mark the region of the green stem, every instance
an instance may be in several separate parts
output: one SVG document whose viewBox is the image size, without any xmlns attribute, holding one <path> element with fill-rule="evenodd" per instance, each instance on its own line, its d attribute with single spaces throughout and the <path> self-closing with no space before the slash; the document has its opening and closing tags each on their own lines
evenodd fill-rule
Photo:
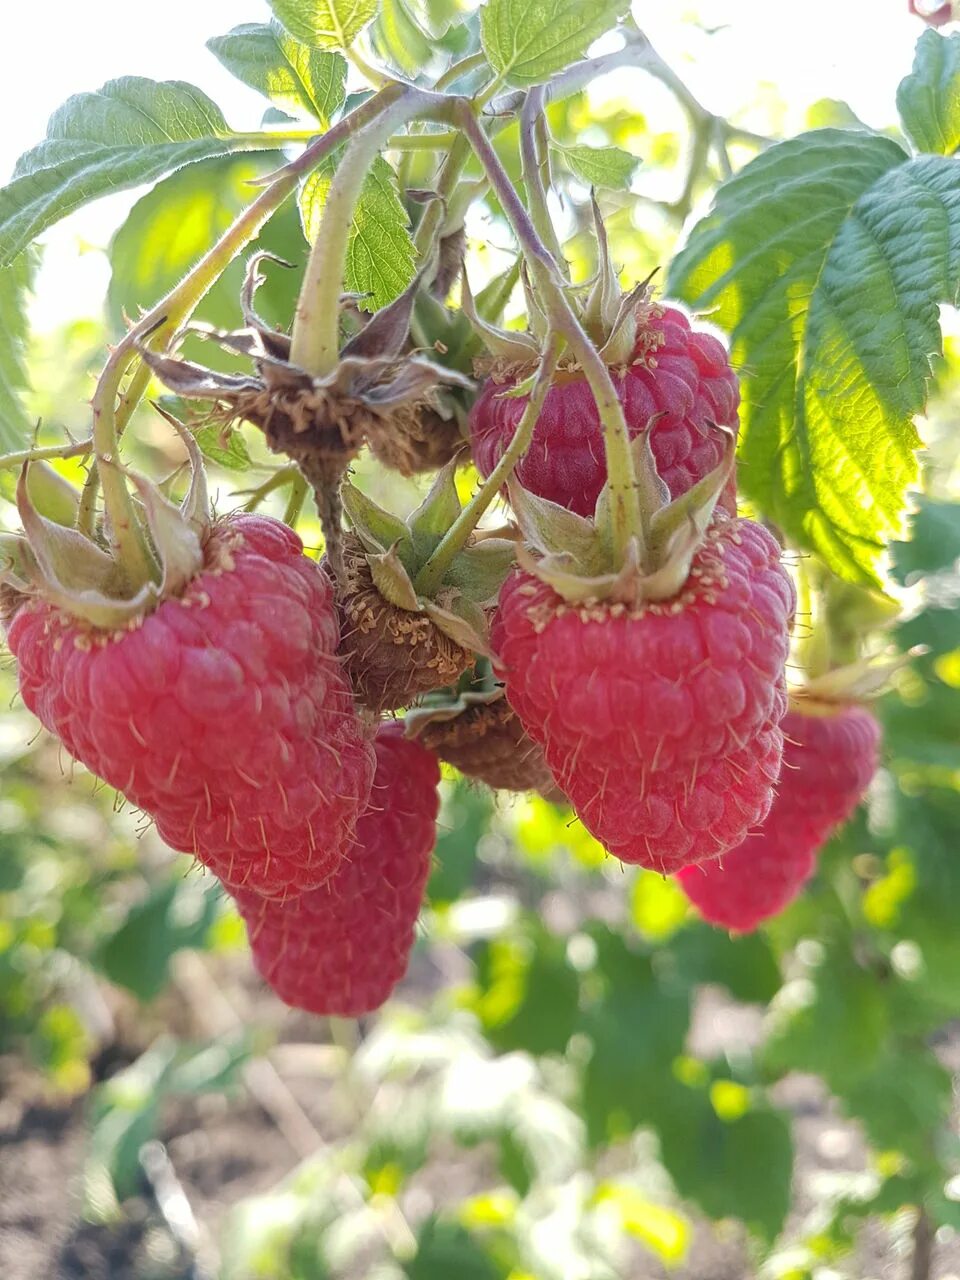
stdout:
<svg viewBox="0 0 960 1280">
<path fill-rule="evenodd" d="M 302 510 L 308 491 L 308 484 L 302 473 L 297 472 L 293 479 L 290 493 L 283 517 L 283 522 L 292 527 L 296 524 Z"/>
<path fill-rule="evenodd" d="M 470 152 L 469 144 L 462 134 L 458 133 L 443 163 L 436 188 L 436 199 L 432 200 L 424 212 L 414 237 L 414 247 L 421 262 L 432 250 L 446 210 L 448 200 L 454 191 Z"/>
<path fill-rule="evenodd" d="M 396 151 L 446 150 L 455 140 L 458 135 L 452 131 L 440 131 L 431 133 L 414 135 L 400 134 L 391 137 L 386 144 L 387 149 Z M 298 130 L 258 131 L 233 135 L 254 147 L 266 147 L 273 143 L 284 145 L 310 142 L 320 136 L 315 130 Z"/>
<path fill-rule="evenodd" d="M 293 464 L 278 468 L 263 483 L 253 490 L 238 491 L 238 496 L 244 495 L 249 497 L 243 508 L 245 512 L 254 512 L 269 494 L 292 483 L 300 474 L 299 469 Z"/>
<path fill-rule="evenodd" d="M 429 597 L 438 589 L 448 568 L 504 485 L 528 447 L 543 406 L 564 342 L 558 334 L 550 334 L 545 346 L 536 380 L 513 437 L 495 467 L 466 507 L 462 511 L 415 578 L 414 587 L 418 595 Z"/>
<path fill-rule="evenodd" d="M 373 66 L 359 53 L 355 47 L 351 47 L 346 52 L 347 58 L 375 89 L 383 89 L 394 83 L 388 75 L 379 69 Z"/>
<path fill-rule="evenodd" d="M 319 378 L 327 376 L 336 366 L 339 356 L 339 315 L 347 252 L 355 207 L 370 168 L 392 132 L 435 103 L 436 95 L 410 87 L 401 87 L 399 96 L 380 112 L 376 119 L 355 135 L 337 168 L 328 192 L 319 229 L 310 253 L 296 309 L 291 335 L 291 363 Z"/>
<path fill-rule="evenodd" d="M 563 259 L 559 242 L 549 212 L 546 189 L 542 179 L 541 156 L 538 152 L 537 127 L 542 118 L 544 97 L 542 86 L 535 86 L 529 90 L 521 114 L 519 131 L 522 172 L 528 207 L 533 224 L 539 236 L 557 263 L 562 266 Z"/>
<path fill-rule="evenodd" d="M 568 302 L 557 264 L 540 239 L 527 212 L 469 105 L 460 102 L 456 116 L 483 167 L 528 261 L 551 327 L 564 337 L 579 363 L 594 395 L 602 427 L 610 493 L 611 541 L 618 563 L 623 563 L 632 539 L 637 539 L 645 546 L 644 517 L 626 420 L 612 377 Z"/>
<path fill-rule="evenodd" d="M 487 64 L 486 55 L 482 52 L 476 52 L 451 65 L 437 80 L 434 87 L 436 92 L 444 91 L 459 78 Z"/>
<path fill-rule="evenodd" d="M 375 95 L 321 136 L 316 138 L 293 163 L 276 172 L 261 194 L 241 212 L 219 240 L 174 289 L 144 315 L 115 348 L 101 374 L 93 400 L 95 424 L 99 424 L 99 440 L 94 432 L 95 451 L 113 457 L 118 441 L 149 382 L 149 371 L 141 364 L 116 404 L 124 375 L 139 358 L 136 345 L 142 340 L 158 346 L 169 340 L 232 261 L 257 234 L 265 222 L 295 190 L 300 176 L 378 115 L 403 87 Z M 78 513 L 77 528 L 91 536 L 95 528 L 99 470 L 94 464 L 86 478 Z M 123 502 L 116 485 L 111 486 L 111 499 L 119 504 L 116 512 L 110 511 L 111 521 L 126 521 L 133 509 L 128 496 Z M 135 548 L 129 550 L 134 565 L 145 567 Z M 115 473 L 126 494 L 120 473 Z"/>
<path fill-rule="evenodd" d="M 89 437 L 83 440 L 64 445 L 37 447 L 0 456 L 0 469 L 19 469 L 24 463 L 55 459 L 65 459 L 88 456 L 93 450 L 93 438 Z"/>
</svg>

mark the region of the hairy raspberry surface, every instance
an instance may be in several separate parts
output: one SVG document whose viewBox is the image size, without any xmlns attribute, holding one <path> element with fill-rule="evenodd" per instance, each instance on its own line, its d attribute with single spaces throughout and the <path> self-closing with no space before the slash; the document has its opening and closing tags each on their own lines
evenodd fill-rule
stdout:
<svg viewBox="0 0 960 1280">
<path fill-rule="evenodd" d="M 354 711 L 350 686 L 336 656 L 339 633 L 331 586 L 319 567 L 303 554 L 299 537 L 279 522 L 256 516 L 235 516 L 213 527 L 205 543 L 205 566 L 180 597 L 167 600 L 132 626 L 112 633 L 94 629 L 38 600 L 19 609 L 8 630 L 9 644 L 18 661 L 20 686 L 25 703 L 73 756 L 155 818 L 161 835 L 172 847 L 195 855 L 230 887 L 247 885 L 262 893 L 283 894 L 319 885 L 336 869 L 368 799 L 374 766 L 373 750 Z"/>
<path fill-rule="evenodd" d="M 782 772 L 773 804 L 763 828 L 720 858 L 681 870 L 677 878 L 685 894 L 709 922 L 746 933 L 785 908 L 800 892 L 815 868 L 818 850 L 855 810 L 876 770 L 880 730 L 875 718 L 863 708 L 851 706 L 813 714 L 799 710 L 789 710 L 782 723 L 785 740 Z"/>
<path fill-rule="evenodd" d="M 632 436 L 641 434 L 655 415 L 661 415 L 652 427 L 651 445 L 658 472 L 675 498 L 721 463 L 725 438 L 709 424 L 738 429 L 739 386 L 722 344 L 711 335 L 691 329 L 688 319 L 679 311 L 667 307 L 648 322 L 663 344 L 646 354 L 638 351 L 637 362 L 625 370 L 611 370 Z M 606 475 L 602 430 L 592 391 L 582 374 L 561 374 L 548 393 L 529 447 L 514 472 L 520 483 L 530 491 L 586 516 L 592 515 Z M 469 427 L 474 459 L 481 474 L 489 476 L 513 436 L 527 403 L 527 397 L 503 398 L 514 382 L 489 378 L 470 412 Z M 732 514 L 736 507 L 732 484 L 723 501 Z"/>
<path fill-rule="evenodd" d="M 491 788 L 520 792 L 535 791 L 551 796 L 556 790 L 556 784 L 544 758 L 541 747 L 528 736 L 515 712 L 505 698 L 495 702 L 470 706 L 454 719 L 426 724 L 416 739 L 466 776 L 483 782 Z"/>
<path fill-rule="evenodd" d="M 358 823 L 356 842 L 333 877 L 319 888 L 288 901 L 262 899 L 246 891 L 238 896 L 258 971 L 285 1003 L 320 1015 L 352 1017 L 373 1011 L 384 1003 L 406 972 L 436 836 L 439 771 L 436 757 L 415 741 L 404 739 L 400 725 L 382 726 L 376 740 L 377 765 L 370 805 Z"/>
<path fill-rule="evenodd" d="M 543 746 L 549 768 L 588 829 L 617 857 L 667 874 L 736 846 L 767 815 L 783 749 L 780 723 L 786 708 L 784 668 L 795 598 L 792 582 L 780 564 L 780 547 L 761 525 L 721 516 L 712 526 L 682 590 L 675 598 L 630 611 L 621 605 L 572 606 L 534 575 L 517 570 L 503 588 L 492 634 L 510 700 L 529 735 Z"/>
<path fill-rule="evenodd" d="M 473 661 L 473 656 L 437 627 L 427 615 L 397 607 L 384 598 L 375 585 L 360 540 L 352 533 L 343 537 L 344 576 L 336 588 L 341 620 L 340 654 L 353 683 L 359 701 L 377 713 L 411 705 L 419 695 L 454 683 Z"/>
</svg>

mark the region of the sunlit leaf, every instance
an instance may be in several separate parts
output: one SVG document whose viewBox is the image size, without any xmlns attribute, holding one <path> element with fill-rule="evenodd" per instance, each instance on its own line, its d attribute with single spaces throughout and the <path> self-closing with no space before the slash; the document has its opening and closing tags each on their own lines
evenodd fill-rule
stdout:
<svg viewBox="0 0 960 1280">
<path fill-rule="evenodd" d="M 878 582 L 878 565 L 885 540 L 901 531 L 908 487 L 916 480 L 918 436 L 912 418 L 924 409 L 933 356 L 941 350 L 938 303 L 954 301 L 960 282 L 960 192 L 955 160 L 929 156 L 909 161 L 898 144 L 878 136 L 823 130 L 774 146 L 719 189 L 713 212 L 696 226 L 671 268 L 669 287 L 731 333 L 734 362 L 744 369 L 739 482 L 745 494 L 800 544 L 817 550 L 835 572 L 853 581 Z"/>
<path fill-rule="evenodd" d="M 396 175 L 384 159 L 378 156 L 368 174 L 355 210 L 347 251 L 346 268 L 346 288 L 362 296 L 358 304 L 370 311 L 378 310 L 397 297 L 410 282 L 414 274 L 415 253 L 408 228 L 409 220 L 398 193 Z M 333 171 L 331 165 L 320 168 L 306 180 L 301 190 L 300 203 L 302 220 L 307 238 L 312 242 L 317 234 Z"/>
<path fill-rule="evenodd" d="M 288 32 L 304 44 L 319 49 L 348 49 L 365 25 L 370 22 L 377 12 L 378 0 L 268 0 L 274 15 Z"/>
<path fill-rule="evenodd" d="M 578 179 L 592 187 L 618 189 L 627 188 L 639 163 L 639 159 L 618 147 L 594 147 L 576 144 L 554 147 L 555 152 Z"/>
<path fill-rule="evenodd" d="M 484 50 L 492 67 L 512 84 L 523 86 L 539 84 L 583 55 L 591 43 L 615 24 L 628 8 L 628 0 L 594 0 L 586 6 L 582 0 L 489 0 L 481 11 L 481 37 Z"/>
<path fill-rule="evenodd" d="M 276 21 L 267 24 L 253 23 L 241 24 L 225 35 L 209 39 L 206 45 L 232 74 L 286 110 L 313 116 L 326 128 L 333 113 L 343 104 L 347 63 L 340 55 L 307 47 L 286 31 Z"/>
<path fill-rule="evenodd" d="M 927 29 L 918 40 L 912 72 L 900 84 L 897 95 L 897 105 L 905 129 L 919 151 L 951 156 L 960 145 L 960 33 L 946 37 Z"/>
<path fill-rule="evenodd" d="M 180 81 L 158 82 L 138 77 L 126 77 L 106 83 L 99 91 L 72 96 L 50 117 L 46 140 L 19 158 L 12 181 L 0 191 L 0 267 L 8 265 L 42 231 L 84 204 L 107 194 L 150 182 L 189 163 L 251 146 L 231 133 L 218 107 L 198 89 Z"/>
<path fill-rule="evenodd" d="M 31 256 L 25 254 L 11 266 L 0 270 L 0 332 L 4 335 L 0 346 L 0 450 L 13 451 L 23 447 L 34 425 L 28 419 L 21 395 L 27 386 L 28 375 L 24 361 L 24 348 L 28 330 L 27 311 L 27 295 L 34 274 L 35 262 Z"/>
</svg>

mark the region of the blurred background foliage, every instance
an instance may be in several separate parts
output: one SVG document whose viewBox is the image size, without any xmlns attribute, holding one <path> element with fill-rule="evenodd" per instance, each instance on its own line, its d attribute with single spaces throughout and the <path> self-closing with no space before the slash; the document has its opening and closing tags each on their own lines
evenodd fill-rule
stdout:
<svg viewBox="0 0 960 1280">
<path fill-rule="evenodd" d="M 865 808 L 823 854 L 818 875 L 800 901 L 756 935 L 736 939 L 700 923 L 672 882 L 609 860 L 567 813 L 538 798 L 508 800 L 448 775 L 429 901 L 409 978 L 385 1012 L 357 1028 L 285 1012 L 253 978 L 240 921 L 223 898 L 49 741 L 15 700 L 13 671 L 2 673 L 0 836 L 0 1117 L 19 1170 L 12 1245 L 43 1274 L 320 1280 L 351 1277 L 422 1280 L 607 1280 L 616 1277 L 765 1277 L 794 1280 L 896 1275 L 934 1241 L 942 1267 L 960 1272 L 960 1153 L 953 1096 L 960 1057 L 960 504 L 960 342 L 949 340 L 925 426 L 924 475 L 908 542 L 894 544 L 890 580 L 905 609 L 891 636 L 899 648 L 925 647 L 878 708 L 885 725 L 884 767 Z M 249 179 L 274 167 L 276 156 L 239 157 L 194 164 L 138 199 L 108 246 L 110 285 L 103 311 L 30 338 L 26 368 L 9 374 L 45 438 L 86 432 L 90 391 L 106 343 L 180 277 L 252 195 Z M 598 185 L 615 258 L 630 282 L 669 262 L 685 220 L 723 176 L 724 163 L 702 157 L 681 113 L 665 131 L 661 112 L 621 78 L 549 108 L 562 201 L 555 209 L 576 280 L 593 272 L 585 146 L 624 148 L 639 166 L 608 160 Z M 265 508 L 283 514 L 285 492 L 255 435 L 205 434 L 217 507 L 228 511 L 259 489 Z M 305 252 L 298 213 L 292 204 L 270 219 L 258 243 L 294 266 L 270 269 L 257 305 L 270 323 L 287 322 Z M 475 289 L 509 266 L 511 241 L 496 206 L 487 202 L 468 217 L 469 265 Z M 154 474 L 174 473 L 183 459 L 165 424 L 147 406 L 129 428 L 135 462 Z M 410 0 L 388 0 L 375 41 L 389 61 L 413 56 Z M 239 322 L 237 262 L 204 301 L 197 317 L 222 328 Z M 414 505 L 418 487 L 359 464 L 360 483 L 397 510 Z M 749 127 L 775 136 L 787 111 L 772 87 L 759 85 Z M 807 124 L 859 127 L 842 101 L 805 103 Z M 421 152 L 402 159 L 405 185 L 430 183 Z M 756 147 L 733 140 L 726 158 L 737 169 Z M 308 546 L 320 541 L 311 513 L 298 524 Z M 215 345 L 202 344 L 206 361 L 229 360 Z M 515 148 L 506 129 L 498 140 L 505 160 Z"/>
</svg>

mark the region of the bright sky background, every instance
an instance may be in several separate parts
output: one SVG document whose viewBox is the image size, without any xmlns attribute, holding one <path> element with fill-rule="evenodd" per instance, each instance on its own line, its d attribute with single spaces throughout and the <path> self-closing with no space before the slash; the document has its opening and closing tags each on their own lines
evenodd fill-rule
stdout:
<svg viewBox="0 0 960 1280">
<path fill-rule="evenodd" d="M 756 103 L 761 84 L 773 85 L 790 108 L 782 125 L 786 134 L 802 129 L 804 108 L 821 97 L 843 98 L 867 124 L 880 127 L 895 123 L 895 86 L 910 69 L 913 47 L 924 26 L 907 12 L 907 0 L 804 0 L 800 5 L 771 0 L 702 0 L 694 6 L 672 0 L 635 0 L 634 14 L 655 45 L 705 105 L 720 114 L 734 114 Z M 26 3 L 4 6 L 4 75 L 0 79 L 0 181 L 6 180 L 18 155 L 43 138 L 47 117 L 67 97 L 124 74 L 191 80 L 214 98 L 233 127 L 245 130 L 257 128 L 265 101 L 232 78 L 204 48 L 205 40 L 243 22 L 268 18 L 266 0 L 56 0 L 39 11 Z M 74 215 L 45 236 L 46 256 L 32 320 L 41 329 L 94 310 L 105 293 L 108 271 L 101 249 L 138 192 L 110 198 Z M 638 83 L 635 72 L 620 74 L 610 88 L 630 95 Z M 711 37 L 683 18 L 695 12 L 707 28 L 725 28 Z M 56 28 L 52 39 L 37 31 L 37 21 Z M 640 91 L 649 114 L 649 82 L 644 76 Z M 40 35 L 43 55 L 38 63 L 30 54 Z M 664 101 L 663 113 L 673 112 L 669 101 Z"/>
</svg>

